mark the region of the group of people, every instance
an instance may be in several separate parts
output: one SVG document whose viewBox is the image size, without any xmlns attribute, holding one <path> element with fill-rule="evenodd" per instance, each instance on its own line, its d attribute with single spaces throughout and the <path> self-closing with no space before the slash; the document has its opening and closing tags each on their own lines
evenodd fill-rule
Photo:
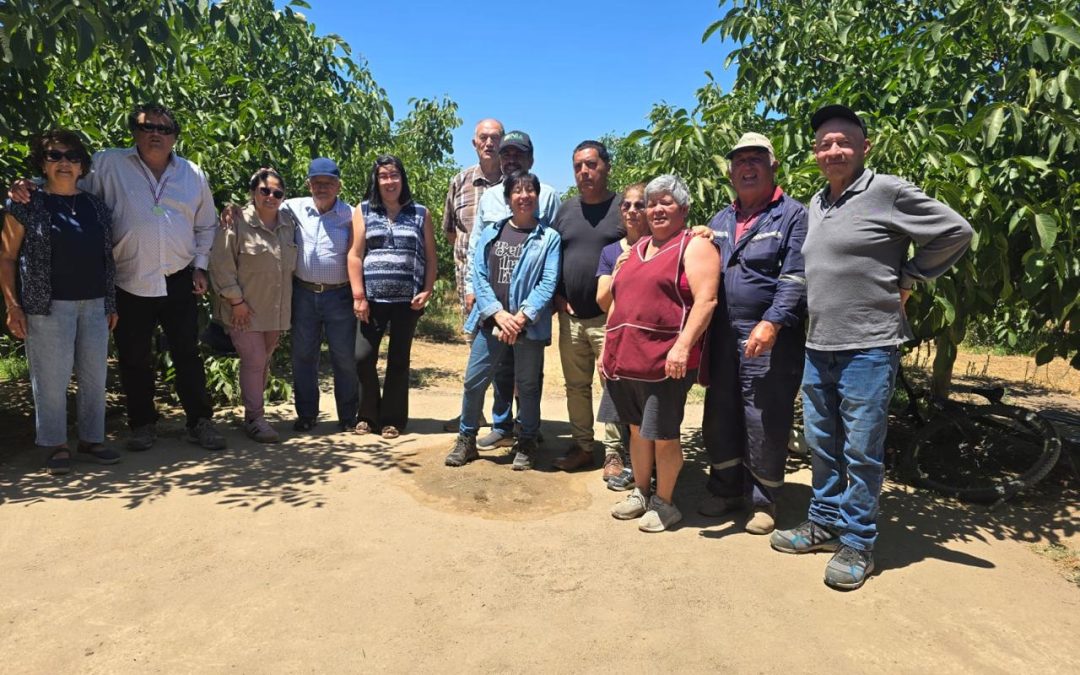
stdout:
<svg viewBox="0 0 1080 675">
<path fill-rule="evenodd" d="M 680 440 L 687 391 L 695 381 L 707 385 L 701 433 L 712 465 L 700 514 L 713 518 L 747 510 L 746 532 L 770 536 L 771 547 L 784 553 L 834 552 L 825 569 L 825 583 L 837 589 L 857 589 L 872 572 L 879 495 L 884 476 L 884 439 L 901 344 L 913 338 L 903 308 L 916 282 L 933 280 L 956 263 L 969 246 L 973 229 L 958 213 L 900 178 L 876 173 L 864 165 L 871 146 L 863 118 L 845 105 L 828 105 L 810 117 L 815 158 L 826 183 L 804 206 L 777 185 L 778 160 L 768 137 L 750 130 L 726 154 L 736 199 L 705 226 L 688 228 L 690 192 L 678 176 L 664 175 L 614 194 L 607 185 L 611 162 L 604 145 L 590 140 L 576 146 L 572 159 L 579 194 L 557 205 L 551 190 L 530 173 L 533 147 L 527 135 L 486 119 L 477 126 L 474 141 L 480 162 L 454 177 L 447 199 L 443 230 L 454 239 L 463 313 L 472 340 L 457 437 L 445 463 L 455 468 L 479 457 L 479 450 L 508 445 L 514 447 L 513 469 L 529 469 L 535 461 L 544 348 L 551 340 L 551 313 L 557 313 L 572 445 L 554 466 L 570 471 L 594 464 L 592 374 L 602 379 L 599 420 L 605 422 L 603 476 L 612 490 L 633 489 L 611 512 L 616 519 L 638 519 L 640 530 L 659 533 L 682 520 L 672 496 L 683 462 Z M 805 434 L 812 458 L 813 492 L 807 519 L 795 528 L 776 530 L 776 500 L 782 486 L 795 397 L 802 387 Z M 483 392 L 493 383 L 492 432 L 478 439 Z M 499 174 L 492 156 L 499 136 Z"/>
<path fill-rule="evenodd" d="M 714 518 L 747 511 L 746 532 L 769 536 L 772 548 L 789 553 L 832 551 L 824 581 L 838 589 L 857 589 L 872 572 L 888 406 L 902 343 L 912 338 L 903 307 L 916 282 L 933 280 L 957 262 L 973 234 L 964 218 L 898 177 L 875 173 L 864 164 L 871 145 L 863 119 L 844 105 L 829 105 L 812 115 L 813 152 L 826 183 L 804 206 L 777 185 L 778 160 L 767 136 L 747 131 L 726 155 L 736 199 L 704 226 L 689 227 L 690 190 L 678 176 L 666 175 L 615 192 L 608 186 L 611 158 L 601 142 L 585 140 L 571 154 L 578 194 L 564 201 L 534 174 L 531 137 L 488 118 L 476 126 L 473 142 L 479 162 L 452 178 L 440 228 L 453 245 L 458 296 L 470 345 L 459 418 L 446 423 L 458 435 L 444 463 L 459 468 L 493 448 L 513 448 L 512 469 L 530 470 L 536 462 L 545 353 L 556 316 L 572 442 L 554 466 L 568 472 L 601 464 L 609 489 L 630 491 L 611 513 L 647 532 L 662 532 L 682 520 L 673 495 L 684 459 L 680 443 L 687 392 L 695 381 L 707 386 L 702 431 L 711 466 L 700 514 Z M 340 173 L 334 161 L 317 157 L 308 168 L 309 197 L 286 199 L 285 179 L 271 167 L 258 170 L 249 181 L 250 204 L 224 209 L 219 223 L 204 174 L 172 151 L 180 128 L 171 110 L 147 104 L 129 116 L 136 147 L 89 154 L 73 132 L 51 131 L 35 141 L 30 163 L 45 176 L 40 186 L 19 180 L 11 189 L 0 252 L 0 279 L 12 334 L 26 339 L 36 408 L 37 444 L 48 448 L 48 470 L 64 474 L 75 455 L 107 464 L 120 459 L 104 442 L 104 385 L 108 332 L 114 331 L 133 450 L 148 450 L 156 438 L 152 338 L 158 324 L 166 335 L 190 439 L 211 450 L 225 446 L 213 424 L 197 342 L 197 296 L 212 288 L 215 318 L 226 327 L 238 354 L 246 433 L 256 441 L 275 442 L 279 435 L 264 415 L 263 392 L 280 332 L 291 329 L 297 431 L 311 431 L 318 417 L 318 362 L 322 334 L 329 343 L 339 428 L 394 439 L 409 423 L 408 380 L 412 335 L 435 286 L 435 235 L 429 210 L 413 200 L 402 161 L 386 154 L 374 162 L 365 199 L 354 209 L 339 199 Z M 804 434 L 812 457 L 813 493 L 806 521 L 791 529 L 775 529 L 795 396 L 802 386 Z M 79 382 L 77 452 L 67 446 L 66 390 L 73 366 Z M 380 390 L 376 365 L 382 337 L 389 337 L 385 382 Z M 485 392 L 492 387 L 491 431 L 483 436 Z M 598 378 L 603 392 L 594 416 L 593 386 Z M 601 444 L 593 436 L 596 418 L 605 424 Z"/>
</svg>

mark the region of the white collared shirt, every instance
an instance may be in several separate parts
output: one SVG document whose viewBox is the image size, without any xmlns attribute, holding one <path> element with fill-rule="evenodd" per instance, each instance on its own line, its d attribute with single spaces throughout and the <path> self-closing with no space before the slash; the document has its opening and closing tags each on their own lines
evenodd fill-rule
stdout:
<svg viewBox="0 0 1080 675">
<path fill-rule="evenodd" d="M 198 166 L 174 153 L 160 179 L 156 179 L 138 155 L 136 147 L 98 151 L 93 155 L 91 173 L 79 182 L 80 188 L 99 196 L 112 211 L 116 285 L 131 294 L 144 297 L 161 297 L 167 295 L 165 278 L 193 264 L 197 268 L 206 269 L 217 226 L 217 214 L 206 176 Z"/>
</svg>

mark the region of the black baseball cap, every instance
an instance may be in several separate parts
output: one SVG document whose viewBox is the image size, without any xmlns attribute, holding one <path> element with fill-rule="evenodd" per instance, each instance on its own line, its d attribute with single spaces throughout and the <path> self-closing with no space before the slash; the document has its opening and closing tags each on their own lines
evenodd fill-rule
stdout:
<svg viewBox="0 0 1080 675">
<path fill-rule="evenodd" d="M 823 107 L 817 110 L 811 117 L 811 124 L 812 130 L 816 132 L 826 121 L 838 118 L 845 119 L 854 123 L 859 126 L 865 136 L 867 132 L 866 124 L 854 111 L 846 106 L 839 104 L 831 104 Z"/>
<path fill-rule="evenodd" d="M 500 151 L 508 147 L 515 147 L 524 152 L 533 153 L 533 146 L 529 135 L 522 131 L 514 130 L 505 134 L 502 139 L 499 148 Z"/>
</svg>

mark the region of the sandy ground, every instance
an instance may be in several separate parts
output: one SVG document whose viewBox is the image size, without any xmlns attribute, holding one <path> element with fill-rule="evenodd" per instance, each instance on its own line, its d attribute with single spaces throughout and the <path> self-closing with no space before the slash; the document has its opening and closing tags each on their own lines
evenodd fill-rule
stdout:
<svg viewBox="0 0 1080 675">
<path fill-rule="evenodd" d="M 234 411 L 220 416 L 231 447 L 210 454 L 180 439 L 181 420 L 168 418 L 159 445 L 114 467 L 81 466 L 66 480 L 41 474 L 39 454 L 25 445 L 0 449 L 0 671 L 14 673 L 101 672 L 616 672 L 1080 672 L 1080 589 L 1031 546 L 1058 543 L 1080 546 L 1080 513 L 1069 499 L 1021 501 L 991 513 L 887 484 L 882 503 L 878 572 L 858 593 L 836 593 L 821 583 L 827 555 L 789 556 L 770 551 L 765 539 L 743 533 L 741 519 L 709 520 L 694 514 L 705 481 L 698 429 L 701 407 L 690 406 L 685 426 L 688 461 L 675 497 L 686 518 L 675 531 L 647 535 L 607 514 L 620 495 L 606 490 L 597 470 L 569 475 L 548 470 L 569 430 L 555 372 L 548 379 L 539 471 L 512 473 L 508 456 L 490 452 L 468 467 L 452 471 L 441 464 L 453 437 L 439 428 L 460 406 L 459 393 L 439 376 L 464 351 L 422 344 L 416 362 L 426 384 L 413 392 L 411 432 L 392 442 L 341 433 L 326 419 L 312 436 L 292 433 L 288 406 L 273 411 L 284 442 L 266 447 L 247 441 L 233 425 Z M 785 527 L 802 520 L 809 494 L 809 472 L 793 459 L 779 517 Z"/>
</svg>

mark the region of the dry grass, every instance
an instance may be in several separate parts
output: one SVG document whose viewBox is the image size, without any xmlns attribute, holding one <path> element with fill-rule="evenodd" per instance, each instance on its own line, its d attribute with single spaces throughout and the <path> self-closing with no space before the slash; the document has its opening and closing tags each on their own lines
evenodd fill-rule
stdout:
<svg viewBox="0 0 1080 675">
<path fill-rule="evenodd" d="M 1080 587 L 1080 551 L 1068 547 L 1060 544 L 1048 544 L 1046 545 L 1034 545 L 1030 547 L 1034 552 L 1051 560 L 1065 578 Z"/>
</svg>

